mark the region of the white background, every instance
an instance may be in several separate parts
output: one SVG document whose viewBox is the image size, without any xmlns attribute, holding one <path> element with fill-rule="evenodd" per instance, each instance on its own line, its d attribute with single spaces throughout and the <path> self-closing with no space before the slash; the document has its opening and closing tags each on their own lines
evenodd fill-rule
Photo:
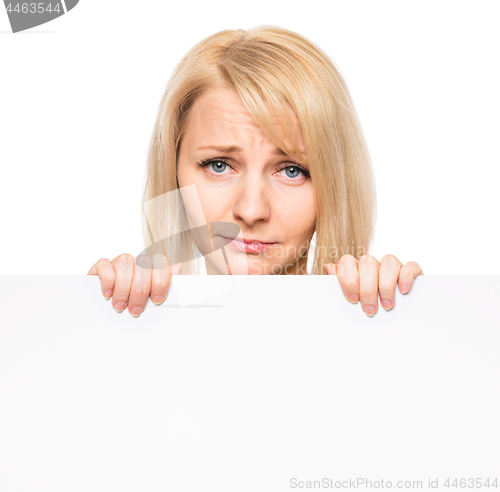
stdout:
<svg viewBox="0 0 500 492">
<path fill-rule="evenodd" d="M 470 477 L 500 481 L 500 369 L 497 312 L 500 276 L 418 276 L 410 296 L 395 292 L 396 308 L 370 318 L 343 298 L 338 280 L 330 276 L 248 276 L 234 289 L 214 295 L 205 306 L 177 307 L 170 295 L 162 306 L 150 305 L 139 318 L 116 313 L 102 297 L 97 276 L 0 276 L 0 491 L 5 492 L 291 492 L 290 477 L 306 480 L 363 478 L 388 481 L 407 480 L 423 480 L 423 487 L 403 488 L 409 492 L 428 490 L 428 478 L 440 478 L 440 491 L 496 492 L 495 486 L 470 489 Z M 180 276 L 172 278 L 172 293 L 180 294 L 204 283 L 207 292 L 216 292 L 228 276 Z M 446 478 L 466 481 L 467 487 L 444 487 Z M 25 296 L 30 292 L 40 292 L 26 308 Z"/>
<path fill-rule="evenodd" d="M 266 1 L 239 2 L 233 1 L 188 2 L 168 1 L 82 0 L 69 14 L 26 32 L 12 34 L 5 9 L 0 4 L 0 197 L 2 236 L 0 274 L 85 274 L 100 257 L 112 258 L 125 252 L 137 255 L 143 249 L 140 228 L 140 205 L 147 149 L 161 95 L 173 68 L 194 44 L 219 30 L 270 24 L 296 31 L 322 47 L 336 63 L 346 80 L 363 125 L 377 179 L 378 215 L 373 254 L 380 261 L 385 254 L 395 254 L 402 262 L 417 261 L 427 275 L 500 275 L 496 252 L 498 246 L 500 97 L 498 1 L 457 2 L 345 1 L 272 2 Z"/>
</svg>

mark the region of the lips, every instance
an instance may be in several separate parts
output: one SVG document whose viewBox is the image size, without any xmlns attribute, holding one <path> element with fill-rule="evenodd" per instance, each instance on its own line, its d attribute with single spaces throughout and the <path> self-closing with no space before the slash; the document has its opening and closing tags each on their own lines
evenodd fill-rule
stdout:
<svg viewBox="0 0 500 492">
<path fill-rule="evenodd" d="M 246 244 L 275 244 L 272 242 L 263 241 L 256 239 L 246 239 L 244 238 L 241 240 L 237 238 L 235 238 L 232 240 L 242 242 Z M 224 239 L 228 239 L 230 238 L 226 238 Z"/>
<path fill-rule="evenodd" d="M 227 243 L 228 246 L 237 251 L 248 253 L 259 253 L 275 245 L 277 243 L 268 243 L 260 241 L 256 241 L 255 239 L 245 239 L 241 240 L 237 239 L 230 239 L 226 237 L 221 236 Z"/>
</svg>

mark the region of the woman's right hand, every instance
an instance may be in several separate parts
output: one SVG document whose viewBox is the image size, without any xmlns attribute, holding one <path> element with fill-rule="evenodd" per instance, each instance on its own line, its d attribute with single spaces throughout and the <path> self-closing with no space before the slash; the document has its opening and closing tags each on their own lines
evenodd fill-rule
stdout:
<svg viewBox="0 0 500 492">
<path fill-rule="evenodd" d="M 169 290 L 172 275 L 179 275 L 182 266 L 181 262 L 170 266 L 165 254 L 155 254 L 152 258 L 141 254 L 135 259 L 131 254 L 122 254 L 111 261 L 105 258 L 99 260 L 90 270 L 87 275 L 98 275 L 101 280 L 101 289 L 104 296 L 108 300 L 112 297 L 112 306 L 120 313 L 128 306 L 128 310 L 134 317 L 138 317 L 145 309 L 149 296 L 155 304 L 159 305 L 165 300 Z"/>
</svg>

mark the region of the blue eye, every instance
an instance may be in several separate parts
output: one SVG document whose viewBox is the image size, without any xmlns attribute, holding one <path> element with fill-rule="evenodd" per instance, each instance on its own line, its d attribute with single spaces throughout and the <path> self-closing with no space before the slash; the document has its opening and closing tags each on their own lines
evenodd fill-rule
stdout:
<svg viewBox="0 0 500 492">
<path fill-rule="evenodd" d="M 289 165 L 285 167 L 282 167 L 278 172 L 284 171 L 285 170 L 286 172 L 286 176 L 281 176 L 291 178 L 292 181 L 300 181 L 296 178 L 300 177 L 300 174 L 304 175 L 304 177 L 310 177 L 310 175 L 308 171 L 304 168 L 298 165 Z"/>
<path fill-rule="evenodd" d="M 221 173 L 224 171 L 227 166 L 227 165 L 225 162 L 221 161 L 214 161 L 210 163 L 209 163 L 212 167 L 212 169 L 214 172 Z"/>
<path fill-rule="evenodd" d="M 296 178 L 299 174 L 301 171 L 298 167 L 290 166 L 285 168 L 287 176 L 291 178 Z"/>
<path fill-rule="evenodd" d="M 216 174 L 222 174 L 226 169 L 226 167 L 231 167 L 226 162 L 220 159 L 207 159 L 197 163 L 201 167 L 205 167 L 209 165 L 210 165 L 211 171 Z"/>
</svg>

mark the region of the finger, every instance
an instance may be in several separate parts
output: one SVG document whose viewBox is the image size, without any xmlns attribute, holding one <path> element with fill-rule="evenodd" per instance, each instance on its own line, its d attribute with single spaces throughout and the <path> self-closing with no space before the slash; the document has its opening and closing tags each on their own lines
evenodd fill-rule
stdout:
<svg viewBox="0 0 500 492">
<path fill-rule="evenodd" d="M 123 311 L 127 305 L 128 301 L 133 278 L 135 259 L 129 254 L 122 254 L 116 258 L 111 262 L 113 266 L 116 276 L 112 302 L 113 307 L 119 312 Z"/>
<path fill-rule="evenodd" d="M 108 301 L 112 295 L 115 281 L 115 273 L 112 265 L 109 259 L 104 258 L 99 260 L 90 270 L 87 275 L 96 275 L 100 278 L 101 282 L 101 289 L 104 296 Z"/>
<path fill-rule="evenodd" d="M 182 269 L 182 263 L 176 263 L 172 265 L 171 268 L 172 275 L 180 275 L 180 273 Z"/>
<path fill-rule="evenodd" d="M 402 263 L 393 255 L 387 255 L 382 258 L 379 275 L 379 294 L 382 307 L 386 310 L 389 310 L 393 308 L 395 304 L 395 289 L 399 276 Z"/>
<path fill-rule="evenodd" d="M 378 290 L 379 278 L 380 262 L 371 255 L 364 255 L 358 260 L 359 280 L 359 290 L 361 305 L 364 312 L 371 317 L 378 311 Z"/>
<path fill-rule="evenodd" d="M 359 283 L 358 260 L 353 256 L 348 254 L 341 257 L 336 267 L 336 274 L 342 289 L 344 295 L 349 302 L 356 304 L 359 299 Z"/>
<path fill-rule="evenodd" d="M 329 275 L 336 275 L 336 265 L 333 263 L 329 263 L 324 265 L 325 270 L 328 276 Z"/>
<path fill-rule="evenodd" d="M 423 275 L 423 272 L 421 268 L 416 262 L 410 261 L 401 267 L 398 283 L 400 291 L 404 294 L 409 292 L 411 289 L 415 278 L 420 275 Z"/>
<path fill-rule="evenodd" d="M 166 299 L 171 281 L 171 270 L 166 257 L 164 254 L 155 254 L 152 258 L 153 271 L 152 272 L 152 280 L 150 297 L 155 304 L 159 305 Z"/>
<path fill-rule="evenodd" d="M 134 262 L 133 267 L 133 277 L 128 304 L 128 310 L 134 317 L 138 317 L 142 313 L 146 306 L 151 291 L 152 273 L 152 261 L 151 257 L 144 255 L 139 255 Z"/>
</svg>

